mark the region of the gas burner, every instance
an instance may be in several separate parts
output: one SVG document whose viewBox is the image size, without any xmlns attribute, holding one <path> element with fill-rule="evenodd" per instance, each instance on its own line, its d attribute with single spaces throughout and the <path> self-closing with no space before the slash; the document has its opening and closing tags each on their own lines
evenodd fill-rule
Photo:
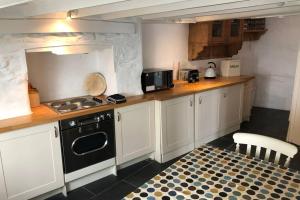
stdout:
<svg viewBox="0 0 300 200">
<path fill-rule="evenodd" d="M 72 104 L 76 104 L 78 106 L 82 105 L 83 103 L 87 101 L 87 98 L 73 98 L 75 99 L 71 99 L 70 102 Z"/>
<path fill-rule="evenodd" d="M 59 108 L 66 105 L 66 102 L 64 101 L 56 101 L 58 102 L 54 102 L 49 105 L 54 108 Z"/>
<path fill-rule="evenodd" d="M 56 109 L 60 112 L 69 112 L 77 109 L 79 107 L 75 104 L 67 104 L 69 105 L 64 105 L 60 107 L 59 107 Z"/>
<path fill-rule="evenodd" d="M 84 108 L 87 108 L 94 107 L 98 104 L 96 102 L 92 101 L 86 101 L 84 102 L 83 102 L 81 106 Z"/>
</svg>

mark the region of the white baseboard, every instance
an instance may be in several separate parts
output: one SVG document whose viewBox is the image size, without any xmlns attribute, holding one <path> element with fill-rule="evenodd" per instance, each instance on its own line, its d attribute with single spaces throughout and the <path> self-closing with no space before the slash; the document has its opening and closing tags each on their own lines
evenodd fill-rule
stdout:
<svg viewBox="0 0 300 200">
<path fill-rule="evenodd" d="M 162 155 L 161 163 L 162 163 L 166 162 L 175 158 L 191 151 L 194 149 L 194 143 L 187 145 L 176 150 Z"/>
<path fill-rule="evenodd" d="M 71 191 L 78 188 L 82 186 L 90 183 L 105 177 L 109 175 L 116 174 L 116 166 L 113 166 L 109 167 L 100 171 L 96 172 L 80 178 L 72 181 L 68 183 L 66 183 L 66 187 L 67 191 Z"/>
<path fill-rule="evenodd" d="M 33 200 L 44 200 L 48 198 L 58 194 L 63 193 L 63 188 L 59 188 L 59 189 L 54 190 L 50 192 L 43 194 L 37 197 L 30 199 Z"/>
<path fill-rule="evenodd" d="M 65 175 L 65 182 L 68 183 L 72 181 L 88 175 L 99 171 L 106 168 L 113 166 L 117 165 L 116 164 L 115 158 L 111 158 L 111 159 L 106 160 L 102 162 L 92 165 L 76 171 L 66 174 Z"/>
<path fill-rule="evenodd" d="M 220 136 L 221 137 L 234 132 L 240 129 L 240 124 L 239 124 L 237 125 L 236 125 L 232 127 L 225 130 L 222 130 L 218 132 L 218 136 L 219 134 Z"/>
<path fill-rule="evenodd" d="M 154 153 L 150 153 L 150 154 L 145 155 L 135 159 L 129 161 L 125 163 L 121 163 L 123 164 L 117 166 L 117 169 L 122 169 L 135 164 L 139 162 L 149 158 L 153 160 L 154 158 Z"/>
</svg>

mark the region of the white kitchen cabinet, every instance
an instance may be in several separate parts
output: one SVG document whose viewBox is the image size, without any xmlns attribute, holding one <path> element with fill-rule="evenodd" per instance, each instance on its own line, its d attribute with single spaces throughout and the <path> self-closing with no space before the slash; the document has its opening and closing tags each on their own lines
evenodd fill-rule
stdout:
<svg viewBox="0 0 300 200">
<path fill-rule="evenodd" d="M 195 94 L 195 146 L 196 148 L 206 143 L 218 138 L 219 124 L 219 108 L 220 94 L 220 90 L 215 89 L 217 90 L 206 91 L 208 92 L 199 93 Z"/>
<path fill-rule="evenodd" d="M 221 132 L 224 131 L 229 130 L 240 125 L 240 124 L 242 120 L 243 92 L 243 86 L 244 85 L 240 84 L 239 85 L 229 86 L 231 87 L 222 88 L 220 94 L 219 117 L 219 120 L 220 124 L 219 128 Z M 220 135 L 221 136 L 224 134 Z"/>
<path fill-rule="evenodd" d="M 243 109 L 243 120 L 248 121 L 250 120 L 251 112 L 253 105 L 254 100 L 255 92 L 254 80 L 250 80 L 244 84 L 244 92 Z"/>
<path fill-rule="evenodd" d="M 56 122 L 50 124 L 42 125 L 5 133 L 0 136 L 0 153 L 1 157 L 0 166 L 0 200 L 23 200 L 32 198 L 59 188 L 63 187 L 64 183 L 60 139 L 59 135 L 55 127 L 58 127 Z"/>
<path fill-rule="evenodd" d="M 155 114 L 154 101 L 151 101 L 121 108 L 115 109 L 115 116 L 116 138 L 116 150 L 117 164 L 119 165 L 131 160 L 135 159 L 150 153 L 154 152 L 155 128 Z"/>
<path fill-rule="evenodd" d="M 162 155 L 163 157 L 162 161 L 164 162 L 190 151 L 194 148 L 194 95 L 189 95 L 187 96 L 181 97 L 169 100 L 163 101 L 161 107 L 162 129 Z"/>
</svg>

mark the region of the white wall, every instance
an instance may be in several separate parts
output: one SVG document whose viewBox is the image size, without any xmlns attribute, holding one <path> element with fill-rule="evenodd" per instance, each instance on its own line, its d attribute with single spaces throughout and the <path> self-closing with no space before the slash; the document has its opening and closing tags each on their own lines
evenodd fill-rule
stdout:
<svg viewBox="0 0 300 200">
<path fill-rule="evenodd" d="M 143 55 L 143 62 L 144 68 L 161 68 L 174 69 L 174 74 L 176 74 L 178 63 L 182 62 L 183 60 L 187 60 L 188 54 L 188 46 L 187 42 L 188 34 L 188 24 L 142 24 L 142 33 Z"/>
<path fill-rule="evenodd" d="M 256 76 L 257 93 L 255 101 L 255 106 L 278 109 L 289 110 L 291 106 L 295 68 L 297 59 L 298 45 L 300 38 L 300 16 L 291 16 L 283 18 L 268 18 L 266 23 L 268 31 L 257 41 L 251 42 L 244 42 L 242 48 L 234 58 L 241 59 L 241 74 L 246 75 L 252 75 Z M 175 70 L 174 74 L 177 74 L 178 63 L 188 59 L 188 25 L 176 24 L 143 24 L 143 57 L 144 67 L 161 67 L 172 68 Z M 215 59 L 213 60 L 204 60 L 190 62 L 203 72 L 207 66 L 207 62 L 212 61 L 216 63 L 218 68 L 222 59 Z"/>
<path fill-rule="evenodd" d="M 241 59 L 242 67 L 242 73 L 244 74 L 255 75 L 257 89 L 255 101 L 255 106 L 279 109 L 290 110 L 292 98 L 294 78 L 297 62 L 298 45 L 300 40 L 300 16 L 289 16 L 291 17 L 279 18 L 268 18 L 266 22 L 268 31 L 256 42 L 248 43 L 250 42 L 245 43 L 239 53 L 236 57 Z"/>
<path fill-rule="evenodd" d="M 0 87 L 5 83 L 6 88 L 12 91 L 9 96 L 5 90 L 0 89 L 0 104 L 4 105 L 6 109 L 0 109 L 0 119 L 14 117 L 27 114 L 30 114 L 30 108 L 28 103 L 27 78 L 26 60 L 21 63 L 16 61 L 21 61 L 20 56 L 21 54 L 25 58 L 25 50 L 35 48 L 51 46 L 77 45 L 84 44 L 102 44 L 112 46 L 113 52 L 113 60 L 116 72 L 117 88 L 117 92 L 127 95 L 135 95 L 142 94 L 141 86 L 140 82 L 141 74 L 143 68 L 142 63 L 141 36 L 139 26 L 137 24 L 137 32 L 128 34 L 110 34 L 88 33 L 68 33 L 46 34 L 0 34 Z M 17 67 L 14 65 L 24 65 L 25 69 L 19 69 L 23 72 L 22 77 L 19 77 L 18 71 L 14 72 L 12 77 L 9 73 Z M 77 74 L 74 78 L 74 80 L 78 79 L 78 76 L 82 76 L 82 74 Z M 23 95 L 12 95 L 16 92 Z M 40 63 L 39 67 L 43 67 L 43 63 Z M 61 84 L 68 84 L 70 83 L 61 82 Z M 22 80 L 22 86 L 19 85 Z M 25 109 L 17 109 L 21 107 Z"/>
<path fill-rule="evenodd" d="M 143 24 L 142 27 L 143 61 L 144 68 L 165 68 L 174 70 L 174 79 L 176 79 L 178 74 L 178 67 L 184 63 L 188 61 L 188 44 L 189 24 Z M 216 64 L 219 69 L 220 61 L 221 59 L 213 59 L 209 60 L 205 60 L 195 61 L 190 62 L 194 67 L 204 72 L 207 66 L 207 63 L 211 61 L 216 63 Z"/>
<path fill-rule="evenodd" d="M 105 77 L 107 84 L 107 89 L 105 92 L 106 96 L 117 93 L 117 87 L 116 74 L 113 59 L 113 53 L 112 48 L 104 48 L 106 49 L 91 52 L 87 54 L 60 55 L 56 55 L 49 52 L 37 53 L 27 53 L 27 61 L 29 80 L 33 87 L 37 88 L 39 92 L 41 101 L 43 102 L 79 96 L 88 95 L 84 87 L 84 83 L 87 76 L 91 73 L 101 73 Z"/>
</svg>

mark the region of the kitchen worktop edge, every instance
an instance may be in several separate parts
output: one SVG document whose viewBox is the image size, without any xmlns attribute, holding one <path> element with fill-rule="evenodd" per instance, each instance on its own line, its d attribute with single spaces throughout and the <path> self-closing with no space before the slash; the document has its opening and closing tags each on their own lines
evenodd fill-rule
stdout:
<svg viewBox="0 0 300 200">
<path fill-rule="evenodd" d="M 171 89 L 167 90 L 159 91 L 135 96 L 127 97 L 127 102 L 120 104 L 110 104 L 93 108 L 72 112 L 64 114 L 59 114 L 53 111 L 45 105 L 40 106 L 32 109 L 32 114 L 24 116 L 0 120 L 0 134 L 11 131 L 43 124 L 54 122 L 61 120 L 75 117 L 118 108 L 136 104 L 154 100 L 162 101 L 182 96 L 184 96 L 206 91 L 220 88 L 243 83 L 247 82 L 255 77 L 251 76 L 239 76 L 237 77 L 218 77 L 217 79 L 209 80 L 202 79 L 196 83 L 189 83 L 181 81 L 174 81 L 175 87 Z"/>
</svg>

